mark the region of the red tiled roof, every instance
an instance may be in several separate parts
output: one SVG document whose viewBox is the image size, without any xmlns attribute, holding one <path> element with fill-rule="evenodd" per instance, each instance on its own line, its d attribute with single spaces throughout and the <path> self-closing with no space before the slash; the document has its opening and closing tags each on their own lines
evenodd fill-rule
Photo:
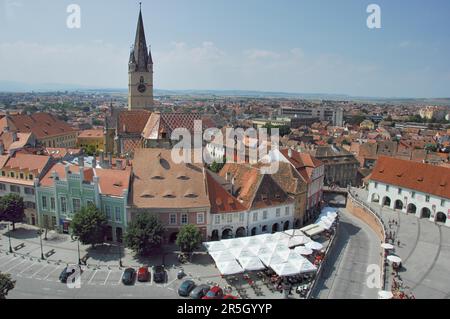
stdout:
<svg viewBox="0 0 450 319">
<path fill-rule="evenodd" d="M 410 161 L 398 159 L 390 157 L 380 156 L 377 161 L 377 163 L 371 174 L 371 180 L 402 187 L 445 198 L 450 198 L 450 169 L 445 167 L 426 164 Z"/>
<path fill-rule="evenodd" d="M 31 132 L 39 139 L 71 133 L 76 131 L 75 129 L 65 122 L 58 119 L 50 113 L 36 113 L 31 115 L 24 114 L 16 115 L 10 115 L 3 117 L 0 121 L 0 125 L 2 129 L 7 126 L 8 126 L 10 130 L 16 130 L 20 132 L 28 133 Z"/>
<path fill-rule="evenodd" d="M 129 189 L 129 184 L 130 180 L 131 170 L 128 168 L 123 170 L 117 169 L 95 169 L 95 175 L 99 177 L 99 183 L 100 193 L 106 195 L 117 196 L 122 197 L 124 191 Z"/>
<path fill-rule="evenodd" d="M 236 212 L 245 210 L 245 207 L 234 197 L 229 193 L 212 177 L 210 172 L 206 171 L 206 178 L 208 190 L 208 193 L 211 205 L 211 213 L 223 213 Z"/>
<path fill-rule="evenodd" d="M 118 120 L 117 127 L 118 133 L 141 134 L 147 122 L 147 121 L 151 114 L 151 112 L 147 110 L 129 110 L 125 111 L 121 111 L 118 116 Z"/>
<path fill-rule="evenodd" d="M 84 130 L 79 133 L 78 137 L 83 138 L 100 138 L 104 136 L 103 130 L 101 129 L 91 129 L 89 130 Z"/>
<path fill-rule="evenodd" d="M 4 166 L 4 168 L 14 169 L 21 170 L 28 170 L 40 174 L 50 160 L 50 156 L 17 153 L 12 157 L 11 156 Z"/>
<path fill-rule="evenodd" d="M 65 164 L 60 163 L 56 163 L 56 164 L 52 166 L 41 180 L 40 184 L 43 186 L 49 187 L 54 185 L 54 180 L 51 173 L 55 171 L 58 175 L 59 179 L 61 179 L 65 180 L 66 178 L 65 168 Z M 92 182 L 93 180 L 94 173 L 92 168 L 85 168 L 87 167 L 83 168 L 84 172 L 84 181 L 87 182 Z M 73 165 L 69 165 L 69 172 L 79 173 L 79 166 Z"/>
</svg>

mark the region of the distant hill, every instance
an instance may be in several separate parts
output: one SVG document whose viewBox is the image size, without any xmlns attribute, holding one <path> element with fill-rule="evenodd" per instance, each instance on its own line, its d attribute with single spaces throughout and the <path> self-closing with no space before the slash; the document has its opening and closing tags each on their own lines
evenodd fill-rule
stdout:
<svg viewBox="0 0 450 319">
<path fill-rule="evenodd" d="M 267 92 L 269 91 L 241 90 L 177 90 L 155 89 L 155 96 L 173 95 L 186 96 L 218 97 L 273 98 L 294 98 L 310 100 L 328 100 L 351 101 L 378 103 L 405 104 L 413 104 L 422 105 L 426 104 L 435 105 L 450 105 L 450 98 L 409 98 L 397 97 L 393 98 L 371 97 L 362 97 L 343 94 L 311 93 Z M 0 92 L 29 92 L 33 91 L 38 92 L 65 91 L 83 91 L 107 93 L 120 93 L 122 94 L 127 92 L 127 88 L 108 88 L 94 87 L 79 85 L 47 83 L 39 84 L 33 84 L 9 81 L 0 81 Z"/>
</svg>

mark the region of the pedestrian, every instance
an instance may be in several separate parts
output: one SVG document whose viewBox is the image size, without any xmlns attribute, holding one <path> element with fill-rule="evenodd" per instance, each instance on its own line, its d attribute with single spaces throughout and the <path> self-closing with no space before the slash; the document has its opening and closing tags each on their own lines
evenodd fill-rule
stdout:
<svg viewBox="0 0 450 319">
<path fill-rule="evenodd" d="M 398 239 L 397 244 L 400 248 L 400 240 L 399 241 Z"/>
</svg>

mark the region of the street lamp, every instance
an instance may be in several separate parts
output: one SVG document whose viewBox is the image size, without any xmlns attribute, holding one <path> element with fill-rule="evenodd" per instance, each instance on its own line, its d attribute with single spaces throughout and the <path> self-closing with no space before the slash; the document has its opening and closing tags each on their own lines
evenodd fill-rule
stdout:
<svg viewBox="0 0 450 319">
<path fill-rule="evenodd" d="M 40 242 L 41 254 L 41 259 L 44 260 L 45 260 L 43 252 L 43 248 L 42 237 L 43 230 L 41 229 L 39 229 L 38 233 L 40 238 Z"/>
<path fill-rule="evenodd" d="M 13 253 L 13 251 L 11 243 L 11 237 L 9 225 L 9 221 L 7 224 L 8 230 L 9 246 L 9 252 L 12 253 Z"/>
<path fill-rule="evenodd" d="M 79 237 L 80 236 L 76 236 L 75 239 L 77 240 L 77 244 L 78 260 L 78 264 L 80 265 L 82 264 L 81 259 L 80 252 Z"/>
</svg>

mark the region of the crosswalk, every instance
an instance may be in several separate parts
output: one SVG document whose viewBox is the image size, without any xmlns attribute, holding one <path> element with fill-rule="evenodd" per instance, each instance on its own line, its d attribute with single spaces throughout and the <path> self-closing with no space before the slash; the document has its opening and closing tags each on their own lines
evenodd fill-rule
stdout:
<svg viewBox="0 0 450 319">
<path fill-rule="evenodd" d="M 28 257 L 0 254 L 0 272 L 10 273 L 13 277 L 31 279 L 52 282 L 58 282 L 61 273 L 67 265 L 62 263 L 58 264 L 56 263 L 27 258 Z M 106 268 L 97 268 L 82 266 L 81 279 L 82 284 L 86 284 L 92 286 L 113 286 L 122 285 L 122 278 L 123 270 L 114 267 Z M 167 283 L 161 284 L 153 283 L 153 273 L 149 282 L 140 282 L 136 280 L 134 286 L 155 286 L 172 290 L 177 276 L 169 270 Z"/>
</svg>

